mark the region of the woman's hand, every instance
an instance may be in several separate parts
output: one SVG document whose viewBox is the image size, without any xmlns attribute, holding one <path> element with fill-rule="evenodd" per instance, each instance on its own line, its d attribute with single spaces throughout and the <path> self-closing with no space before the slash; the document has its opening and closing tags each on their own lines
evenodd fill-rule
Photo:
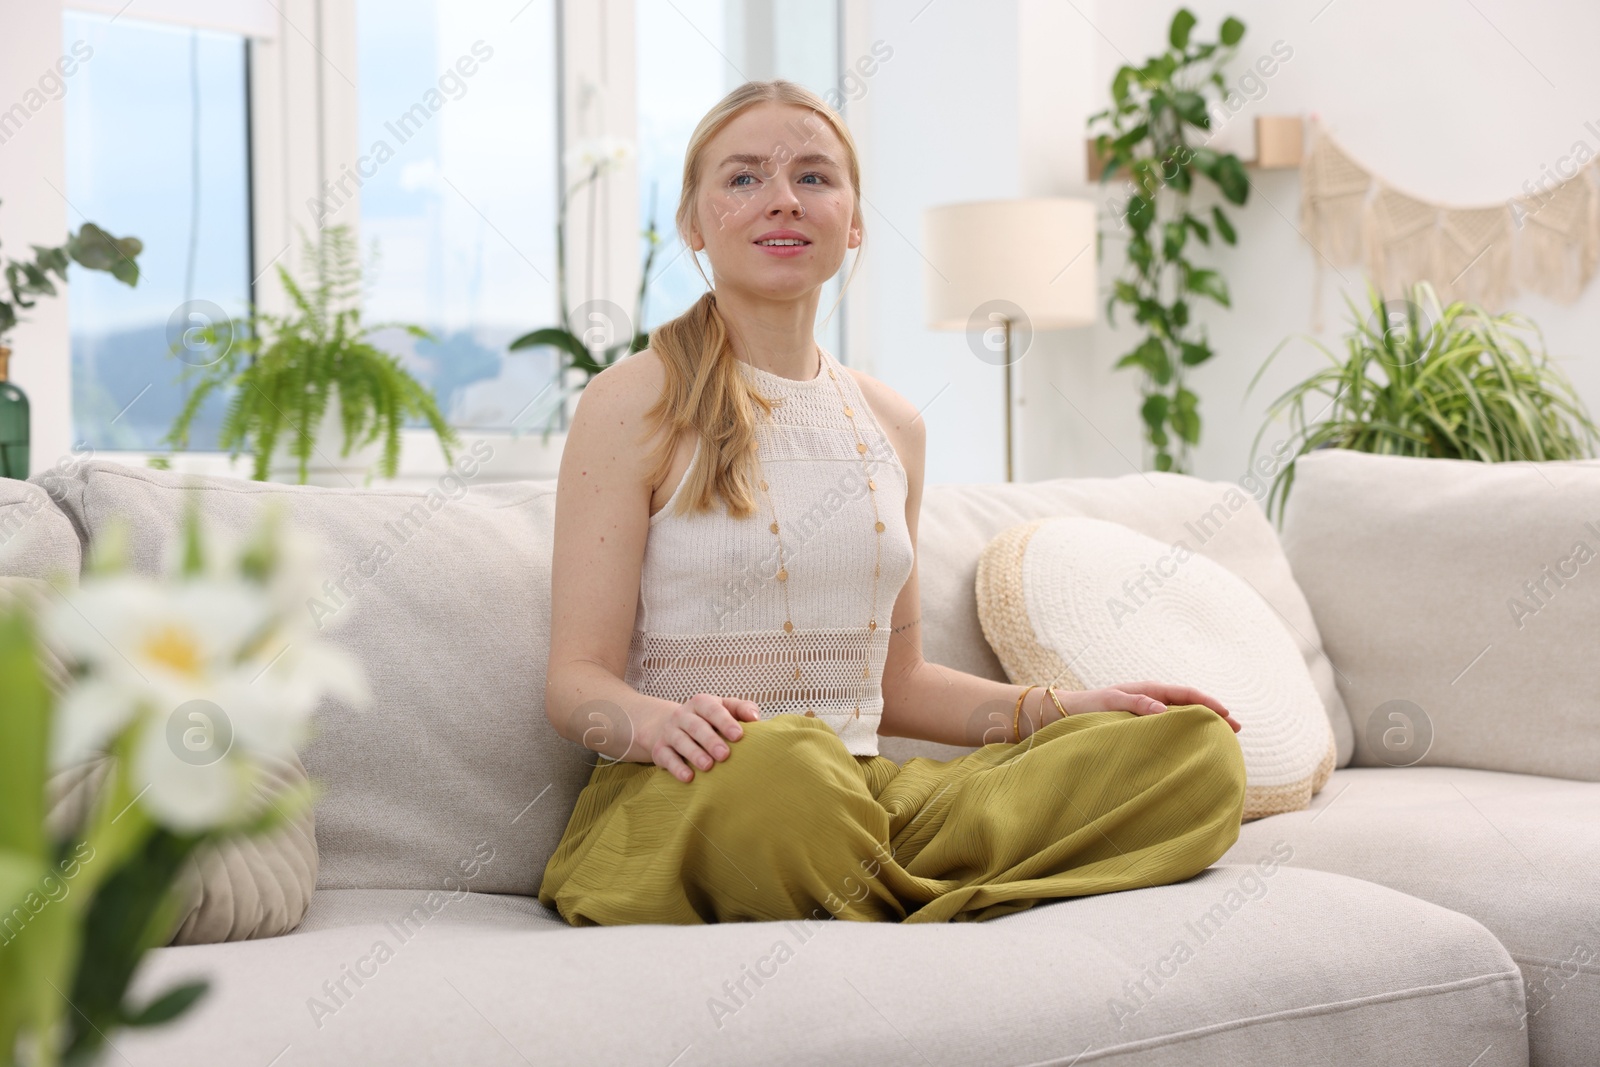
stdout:
<svg viewBox="0 0 1600 1067">
<path fill-rule="evenodd" d="M 737 698 L 725 698 L 702 693 L 694 696 L 654 722 L 652 736 L 645 738 L 655 764 L 669 770 L 682 781 L 689 782 L 694 776 L 690 764 L 709 772 L 715 761 L 726 760 L 730 751 L 728 744 L 744 736 L 740 720 L 755 721 L 759 718 L 759 708 L 753 701 Z"/>
<path fill-rule="evenodd" d="M 1140 681 L 1094 690 L 1072 691 L 1057 690 L 1057 696 L 1070 715 L 1102 711 L 1126 711 L 1142 715 L 1157 714 L 1166 710 L 1167 705 L 1200 704 L 1220 714 L 1236 734 L 1243 726 L 1231 717 L 1227 709 L 1217 700 L 1192 687 L 1152 681 Z"/>
</svg>

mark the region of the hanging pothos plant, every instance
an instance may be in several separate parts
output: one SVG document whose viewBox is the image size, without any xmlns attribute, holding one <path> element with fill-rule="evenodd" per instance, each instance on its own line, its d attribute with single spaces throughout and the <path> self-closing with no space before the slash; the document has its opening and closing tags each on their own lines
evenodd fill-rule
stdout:
<svg viewBox="0 0 1600 1067">
<path fill-rule="evenodd" d="M 1144 373 L 1141 413 L 1157 470 L 1186 473 L 1188 448 L 1200 440 L 1198 396 L 1185 385 L 1185 371 L 1213 357 L 1204 326 L 1195 321 L 1190 300 L 1205 298 L 1230 307 L 1229 289 L 1218 271 L 1197 266 L 1184 255 L 1191 236 L 1209 246 L 1213 230 L 1228 245 L 1236 243 L 1236 230 L 1219 204 L 1202 216 L 1191 212 L 1191 197 L 1201 178 L 1214 184 L 1229 204 L 1244 205 L 1250 187 L 1243 165 L 1235 155 L 1204 147 L 1211 127 L 1207 93 L 1226 91 L 1221 71 L 1245 33 L 1244 24 L 1232 16 L 1222 21 L 1217 42 L 1201 42 L 1191 36 L 1197 18 L 1187 9 L 1179 9 L 1169 26 L 1169 48 L 1138 67 L 1123 65 L 1112 80 L 1112 106 L 1090 117 L 1096 152 L 1104 161 L 1101 183 L 1120 173 L 1127 180 L 1128 196 L 1117 228 L 1127 230 L 1127 266 L 1107 302 L 1107 319 L 1115 323 L 1114 305 L 1126 304 L 1146 333 L 1136 347 L 1118 360 L 1116 367 L 1140 367 Z"/>
</svg>

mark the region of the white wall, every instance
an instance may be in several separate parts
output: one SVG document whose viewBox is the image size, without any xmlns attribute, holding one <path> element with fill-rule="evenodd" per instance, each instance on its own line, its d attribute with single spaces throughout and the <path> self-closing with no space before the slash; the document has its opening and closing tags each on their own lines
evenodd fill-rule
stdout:
<svg viewBox="0 0 1600 1067">
<path fill-rule="evenodd" d="M 57 245 L 82 222 L 63 198 L 66 190 L 62 116 L 64 92 L 40 93 L 40 78 L 57 72 L 53 65 L 65 51 L 59 2 L 4 0 L 0 4 L 0 113 L 19 105 L 28 111 L 27 120 L 0 145 L 0 255 L 31 258 L 30 244 Z M 9 376 L 30 398 L 32 428 L 30 465 L 37 472 L 70 455 L 70 370 L 65 299 L 42 298 L 35 308 L 20 313 L 25 320 L 6 339 L 13 351 Z M 73 78 L 64 78 L 65 93 L 73 92 Z"/>
<path fill-rule="evenodd" d="M 1086 115 L 1102 106 L 1116 65 L 1140 61 L 1161 46 L 1174 3 L 1148 0 L 849 0 L 846 65 L 880 41 L 893 55 L 877 62 L 849 113 L 863 150 L 868 256 L 851 287 L 851 358 L 927 408 L 930 482 L 993 481 L 1003 477 L 1000 372 L 972 356 L 963 335 L 926 330 L 922 322 L 921 212 L 929 204 L 1037 194 L 1106 197 L 1107 190 L 1084 185 L 1082 140 Z M 1268 92 L 1231 122 L 1229 134 L 1248 133 L 1252 114 L 1319 114 L 1336 136 L 1377 174 L 1419 196 L 1467 205 L 1509 198 L 1581 139 L 1600 149 L 1585 123 L 1600 125 L 1600 70 L 1583 54 L 1600 35 L 1600 7 L 1575 0 L 1407 0 L 1402 4 L 1373 0 L 1189 0 L 1208 38 L 1226 13 L 1246 21 L 1241 65 L 1282 39 L 1295 53 L 1267 83 Z M 1256 187 L 1238 219 L 1240 246 L 1215 257 L 1235 295 L 1233 310 L 1203 308 L 1218 356 L 1190 376 L 1205 420 L 1193 470 L 1207 478 L 1238 479 L 1268 402 L 1321 359 L 1302 344 L 1284 351 L 1247 401 L 1243 387 L 1279 340 L 1310 328 L 1313 252 L 1297 232 L 1299 183 L 1295 172 L 1251 172 Z M 1101 326 L 1039 335 L 1021 366 L 1018 478 L 1122 475 L 1147 464 L 1137 412 L 1138 374 L 1110 368 L 1135 335 Z M 60 101 L 51 101 L 0 149 L 0 237 L 8 251 L 56 241 L 78 220 L 55 190 L 64 190 Z M 13 336 L 13 376 L 34 400 L 34 470 L 71 450 L 65 299 L 41 303 Z M 0 110 L 21 100 L 63 48 L 59 0 L 0 0 Z M 1525 297 L 1513 305 L 1531 315 L 1592 409 L 1600 410 L 1600 371 L 1588 335 L 1600 319 L 1599 282 L 1571 307 Z M 1361 271 L 1345 267 L 1324 292 L 1327 343 L 1336 343 L 1344 289 L 1360 298 Z M 1120 265 L 1114 242 L 1100 273 L 1104 290 Z"/>
<path fill-rule="evenodd" d="M 856 109 L 869 111 L 870 134 L 861 140 L 866 256 L 849 290 L 854 329 L 849 361 L 885 381 L 925 411 L 928 427 L 928 481 L 989 481 L 1002 477 L 1002 411 L 998 369 L 975 359 L 962 334 L 930 331 L 923 326 L 921 223 L 923 209 L 936 203 L 1017 196 L 1020 190 L 1017 90 L 1018 32 L 1016 3 L 986 3 L 979 14 L 974 5 L 934 0 L 872 0 L 868 37 L 893 51 L 871 78 Z"/>
<path fill-rule="evenodd" d="M 998 480 L 1002 475 L 999 372 L 966 354 L 964 339 L 922 327 L 919 255 L 913 247 L 923 205 L 1015 195 L 1093 195 L 1103 203 L 1109 190 L 1083 185 L 1082 146 L 1085 116 L 1105 105 L 1112 76 L 1121 62 L 1139 63 L 1163 46 L 1174 2 L 1017 0 L 984 6 L 936 2 L 907 24 L 926 0 L 874 0 L 874 31 L 898 49 L 868 94 L 873 134 L 867 179 L 895 231 L 873 214 L 873 364 L 880 377 L 920 405 L 953 383 L 929 408 L 929 482 Z M 1334 136 L 1375 173 L 1416 196 L 1466 206 L 1505 201 L 1582 140 L 1600 152 L 1586 121 L 1600 127 L 1600 70 L 1586 53 L 1600 34 L 1600 6 L 1573 0 L 1405 0 L 1404 4 L 1374 0 L 1188 0 L 1208 39 L 1229 13 L 1247 23 L 1236 70 L 1283 40 L 1294 53 L 1267 82 L 1267 93 L 1229 122 L 1230 147 L 1249 157 L 1253 114 L 1318 114 Z M 1253 171 L 1250 203 L 1235 214 L 1240 244 L 1214 257 L 1233 289 L 1234 307 L 1203 309 L 1217 357 L 1191 374 L 1205 425 L 1192 470 L 1202 477 L 1235 480 L 1246 472 L 1251 444 L 1271 400 L 1324 359 L 1299 342 L 1282 352 L 1247 400 L 1244 386 L 1280 340 L 1311 329 L 1314 253 L 1298 231 L 1300 182 L 1295 171 Z M 1041 335 L 1023 363 L 1023 449 L 1018 479 L 1121 475 L 1148 463 L 1137 413 L 1138 373 L 1109 369 L 1138 334 L 1104 325 Z M 1600 413 L 1600 373 L 1591 338 L 1600 317 L 1599 280 L 1570 307 L 1527 296 L 1511 305 L 1532 317 L 1592 411 Z M 1336 348 L 1344 314 L 1341 289 L 1361 301 L 1365 277 L 1358 267 L 1327 272 L 1322 340 Z M 1122 263 L 1112 240 L 1099 278 L 1103 292 Z M 1278 426 L 1262 436 L 1263 452 L 1284 435 Z"/>
</svg>

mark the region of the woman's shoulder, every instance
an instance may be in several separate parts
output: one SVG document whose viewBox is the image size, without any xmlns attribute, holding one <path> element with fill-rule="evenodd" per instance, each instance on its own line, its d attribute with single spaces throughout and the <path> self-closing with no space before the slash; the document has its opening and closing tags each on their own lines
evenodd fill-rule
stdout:
<svg viewBox="0 0 1600 1067">
<path fill-rule="evenodd" d="M 659 357 L 648 348 L 616 361 L 589 379 L 580 392 L 568 445 L 612 453 L 619 438 L 629 440 L 635 447 L 624 450 L 624 454 L 634 457 L 640 473 L 646 469 L 645 459 L 665 427 L 649 417 L 649 412 L 659 401 L 665 387 L 665 369 Z"/>
<path fill-rule="evenodd" d="M 861 370 L 846 366 L 846 370 L 857 384 L 885 432 L 905 438 L 909 442 L 921 442 L 925 427 L 920 412 L 913 403 L 885 383 Z"/>
<path fill-rule="evenodd" d="M 589 379 L 579 394 L 577 418 L 604 418 L 608 426 L 607 434 L 613 434 L 618 424 L 643 428 L 646 413 L 658 402 L 665 387 L 666 377 L 665 368 L 659 356 L 647 348 L 634 354 L 620 358 Z"/>
<path fill-rule="evenodd" d="M 902 465 L 912 479 L 920 475 L 925 451 L 925 423 L 915 405 L 888 385 L 859 369 L 849 366 L 845 368 L 857 385 L 877 420 L 890 440 Z"/>
</svg>

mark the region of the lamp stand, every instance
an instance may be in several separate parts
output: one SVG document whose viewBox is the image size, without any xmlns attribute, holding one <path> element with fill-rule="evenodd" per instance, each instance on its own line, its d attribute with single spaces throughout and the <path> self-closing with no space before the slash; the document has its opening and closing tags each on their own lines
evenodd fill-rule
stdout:
<svg viewBox="0 0 1600 1067">
<path fill-rule="evenodd" d="M 1001 317 L 1001 325 L 1003 333 L 1004 379 L 1005 472 L 1005 479 L 1008 484 L 1014 480 L 1013 465 L 1013 394 L 1011 348 L 1011 323 L 1009 318 Z"/>
</svg>

